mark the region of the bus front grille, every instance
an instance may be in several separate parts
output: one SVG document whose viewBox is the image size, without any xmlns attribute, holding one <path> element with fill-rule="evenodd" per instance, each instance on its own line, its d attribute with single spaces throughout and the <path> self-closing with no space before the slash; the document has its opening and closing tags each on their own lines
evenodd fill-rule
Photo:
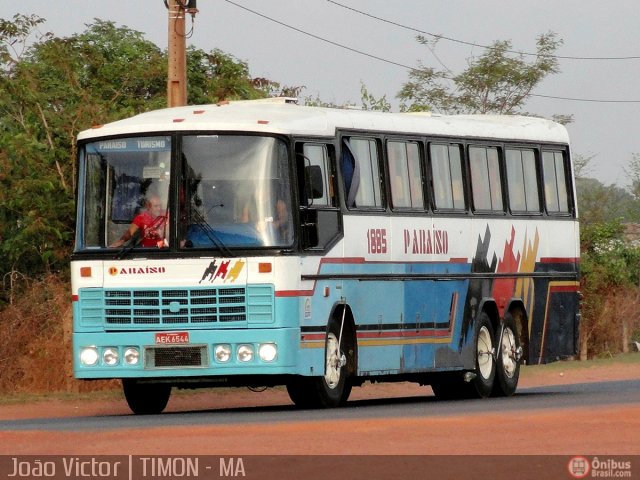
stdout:
<svg viewBox="0 0 640 480">
<path fill-rule="evenodd" d="M 145 347 L 145 369 L 168 368 L 197 367 L 205 367 L 209 364 L 207 347 L 203 345 L 191 345 L 187 346 L 155 347 Z"/>
<path fill-rule="evenodd" d="M 179 289 L 158 289 L 104 290 L 103 304 L 104 308 L 104 318 L 107 326 L 138 326 L 165 325 L 169 326 L 188 325 L 218 324 L 232 322 L 247 322 L 246 289 L 234 287 L 232 288 Z"/>
</svg>

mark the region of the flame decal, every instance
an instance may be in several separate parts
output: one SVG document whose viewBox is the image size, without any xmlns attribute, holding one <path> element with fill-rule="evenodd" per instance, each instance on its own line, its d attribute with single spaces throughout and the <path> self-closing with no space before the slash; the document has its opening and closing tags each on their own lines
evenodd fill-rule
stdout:
<svg viewBox="0 0 640 480">
<path fill-rule="evenodd" d="M 534 298 L 534 283 L 532 278 L 519 278 L 516 283 L 514 294 L 514 296 L 521 298 L 524 303 L 525 309 L 528 314 L 529 318 L 533 318 Z M 520 272 L 534 272 L 539 244 L 539 236 L 537 228 L 534 235 L 533 245 L 527 238 L 525 234 L 525 241 L 523 257 L 520 267 Z"/>
<path fill-rule="evenodd" d="M 524 244 L 521 249 L 522 254 L 514 249 L 515 237 L 515 228 L 512 227 L 509 240 L 505 241 L 504 252 L 501 260 L 498 261 L 496 273 L 527 273 L 534 272 L 539 243 L 539 235 L 536 228 L 533 243 L 528 239 L 528 234 L 525 234 Z M 529 278 L 499 278 L 494 281 L 493 288 L 493 297 L 496 299 L 500 316 L 503 317 L 505 309 L 511 298 L 516 297 L 522 298 L 525 304 L 526 310 L 531 317 L 532 312 L 534 295 L 534 287 L 533 280 Z"/>
<path fill-rule="evenodd" d="M 513 226 L 511 232 L 510 239 L 505 242 L 504 251 L 502 257 L 498 262 L 496 273 L 512 273 L 518 271 L 520 260 L 520 253 L 514 253 L 515 229 Z M 493 296 L 497 303 L 500 316 L 504 317 L 504 311 L 508 302 L 512 297 L 515 290 L 516 278 L 498 278 L 494 281 L 493 288 Z"/>
</svg>

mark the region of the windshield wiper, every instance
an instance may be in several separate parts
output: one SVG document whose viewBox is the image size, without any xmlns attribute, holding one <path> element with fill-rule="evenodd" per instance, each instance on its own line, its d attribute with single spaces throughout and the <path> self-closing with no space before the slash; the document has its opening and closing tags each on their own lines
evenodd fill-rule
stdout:
<svg viewBox="0 0 640 480">
<path fill-rule="evenodd" d="M 126 256 L 136 247 L 142 242 L 143 235 L 141 233 L 139 228 L 134 233 L 130 239 L 125 242 L 123 246 L 118 252 L 114 258 L 118 260 L 122 259 Z"/>
<path fill-rule="evenodd" d="M 202 230 L 207 237 L 225 256 L 230 257 L 234 256 L 232 252 L 224 243 L 216 233 L 213 228 L 206 220 L 201 213 L 194 209 L 192 211 L 192 216 L 196 223 Z"/>
</svg>

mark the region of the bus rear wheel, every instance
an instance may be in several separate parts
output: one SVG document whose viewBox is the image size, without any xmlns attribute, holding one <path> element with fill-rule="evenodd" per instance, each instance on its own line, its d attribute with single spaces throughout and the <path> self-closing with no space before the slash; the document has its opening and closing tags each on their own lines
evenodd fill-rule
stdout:
<svg viewBox="0 0 640 480">
<path fill-rule="evenodd" d="M 492 392 L 496 374 L 496 369 L 494 339 L 494 332 L 488 316 L 485 312 L 481 312 L 475 331 L 475 349 L 476 363 L 474 373 L 474 377 L 469 381 L 470 396 L 477 398 L 487 398 Z"/>
<path fill-rule="evenodd" d="M 506 313 L 501 328 L 498 332 L 496 340 L 497 347 L 496 370 L 496 379 L 493 390 L 493 396 L 510 396 L 515 393 L 519 379 L 521 350 L 516 325 L 513 317 L 510 313 Z"/>
<path fill-rule="evenodd" d="M 165 409 L 171 394 L 171 385 L 165 384 L 153 384 L 141 383 L 134 379 L 123 379 L 122 382 L 124 395 L 128 405 L 134 414 L 143 415 L 160 414 Z"/>
<path fill-rule="evenodd" d="M 492 392 L 496 374 L 494 336 L 492 325 L 487 314 L 483 312 L 479 317 L 476 325 L 474 337 L 474 344 L 475 366 L 473 371 L 467 372 L 442 373 L 430 384 L 436 398 L 443 400 L 453 400 L 477 398 L 487 398 Z"/>
<path fill-rule="evenodd" d="M 294 380 L 287 384 L 287 390 L 290 397 L 296 406 L 303 408 L 330 408 L 345 404 L 350 394 L 352 386 L 348 373 L 348 359 L 343 349 L 345 339 L 340 340 L 340 325 L 333 321 L 329 326 L 325 340 L 325 371 L 323 377 L 304 377 Z"/>
</svg>

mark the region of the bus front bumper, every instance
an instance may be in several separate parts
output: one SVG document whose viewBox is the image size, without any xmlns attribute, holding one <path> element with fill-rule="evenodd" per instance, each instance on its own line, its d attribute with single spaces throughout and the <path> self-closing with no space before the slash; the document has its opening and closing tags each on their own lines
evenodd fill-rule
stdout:
<svg viewBox="0 0 640 480">
<path fill-rule="evenodd" d="M 300 330 L 296 328 L 262 329 L 198 330 L 163 332 L 137 332 L 82 333 L 77 331 L 74 335 L 73 362 L 74 376 L 80 379 L 151 378 L 227 377 L 242 375 L 252 376 L 297 374 L 297 353 L 300 341 Z"/>
</svg>

